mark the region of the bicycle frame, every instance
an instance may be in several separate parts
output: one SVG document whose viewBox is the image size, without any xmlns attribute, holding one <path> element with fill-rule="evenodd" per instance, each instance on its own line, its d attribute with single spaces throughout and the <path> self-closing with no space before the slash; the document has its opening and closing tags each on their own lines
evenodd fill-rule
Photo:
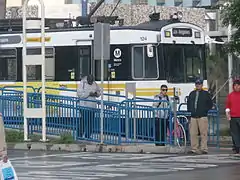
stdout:
<svg viewBox="0 0 240 180">
<path fill-rule="evenodd" d="M 185 119 L 186 123 L 188 123 L 188 120 L 186 116 L 182 115 L 178 115 L 176 119 L 176 132 L 179 128 L 179 125 L 182 125 L 182 123 L 180 123 L 179 119 L 181 118 Z M 174 130 L 175 132 L 174 128 L 171 133 L 173 134 L 171 135 L 174 135 Z M 174 117 L 172 117 L 172 121 L 170 122 L 174 122 L 173 119 L 174 121 Z M 168 129 L 168 133 L 170 133 L 169 131 L 169 127 Z M 185 130 L 185 129 L 184 128 L 184 130 Z"/>
<path fill-rule="evenodd" d="M 177 116 L 175 121 L 172 120 L 174 120 L 174 116 L 172 119 L 171 124 L 172 122 L 176 123 L 176 129 L 173 129 L 171 133 L 172 137 L 174 137 L 176 131 L 176 137 L 179 138 L 180 138 L 181 134 L 180 135 L 181 131 L 180 133 L 181 130 L 179 129 L 182 129 L 184 138 L 184 148 L 186 145 L 186 132 L 184 127 L 180 121 L 178 120 L 181 118 L 183 118 L 186 122 L 187 124 L 188 122 L 188 118 L 185 116 L 183 115 L 179 115 Z M 167 135 L 168 137 L 170 136 L 170 132 L 168 127 L 167 131 Z M 179 147 L 181 148 L 181 146 L 179 142 L 179 141 L 177 142 Z"/>
</svg>

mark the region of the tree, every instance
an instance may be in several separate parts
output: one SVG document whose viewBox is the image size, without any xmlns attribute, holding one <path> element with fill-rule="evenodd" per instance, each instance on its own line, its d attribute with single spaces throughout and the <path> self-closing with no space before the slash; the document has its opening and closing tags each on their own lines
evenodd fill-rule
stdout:
<svg viewBox="0 0 240 180">
<path fill-rule="evenodd" d="M 225 3 L 225 5 L 222 10 L 223 23 L 226 27 L 227 26 L 231 23 L 232 26 L 234 30 L 232 35 L 231 40 L 228 45 L 228 50 L 233 53 L 237 53 L 240 54 L 240 0 L 229 0 L 229 3 Z M 235 30 L 236 28 L 236 32 Z"/>
</svg>

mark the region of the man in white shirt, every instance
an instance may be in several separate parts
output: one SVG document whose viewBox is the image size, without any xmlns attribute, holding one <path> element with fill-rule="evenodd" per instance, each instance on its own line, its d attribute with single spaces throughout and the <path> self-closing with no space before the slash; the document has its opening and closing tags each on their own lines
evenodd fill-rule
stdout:
<svg viewBox="0 0 240 180">
<path fill-rule="evenodd" d="M 81 81 L 77 91 L 77 94 L 80 99 L 81 113 L 81 119 L 80 123 L 79 136 L 82 137 L 84 132 L 85 132 L 85 138 L 90 138 L 90 137 L 93 132 L 94 121 L 96 108 L 97 104 L 95 99 L 101 95 L 101 90 L 100 88 L 94 80 L 94 77 L 91 75 L 86 76 L 88 77 L 84 77 Z"/>
<path fill-rule="evenodd" d="M 156 108 L 155 113 L 155 141 L 156 141 L 155 145 L 158 146 L 165 146 L 167 131 L 169 115 L 169 110 L 168 110 L 170 106 L 169 102 L 169 98 L 167 94 L 168 89 L 167 85 L 161 85 L 161 89 L 160 93 L 154 96 L 154 100 L 157 100 L 153 103 L 153 107 Z M 166 102 L 161 102 L 161 101 L 165 101 Z M 159 110 L 157 109 L 158 107 L 159 109 Z"/>
</svg>

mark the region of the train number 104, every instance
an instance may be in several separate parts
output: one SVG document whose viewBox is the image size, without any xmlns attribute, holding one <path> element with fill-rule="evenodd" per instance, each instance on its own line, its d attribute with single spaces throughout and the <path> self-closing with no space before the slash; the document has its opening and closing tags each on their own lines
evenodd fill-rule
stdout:
<svg viewBox="0 0 240 180">
<path fill-rule="evenodd" d="M 147 41 L 147 37 L 145 36 L 141 36 L 140 39 L 140 41 Z"/>
</svg>

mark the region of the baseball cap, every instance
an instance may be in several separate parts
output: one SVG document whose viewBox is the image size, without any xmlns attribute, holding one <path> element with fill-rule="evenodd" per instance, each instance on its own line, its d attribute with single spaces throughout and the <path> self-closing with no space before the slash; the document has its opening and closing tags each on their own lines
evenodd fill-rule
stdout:
<svg viewBox="0 0 240 180">
<path fill-rule="evenodd" d="M 195 84 L 203 84 L 203 80 L 201 79 L 197 79 L 195 82 Z"/>
<path fill-rule="evenodd" d="M 240 85 L 240 79 L 236 79 L 233 81 L 233 85 L 237 84 Z"/>
</svg>

